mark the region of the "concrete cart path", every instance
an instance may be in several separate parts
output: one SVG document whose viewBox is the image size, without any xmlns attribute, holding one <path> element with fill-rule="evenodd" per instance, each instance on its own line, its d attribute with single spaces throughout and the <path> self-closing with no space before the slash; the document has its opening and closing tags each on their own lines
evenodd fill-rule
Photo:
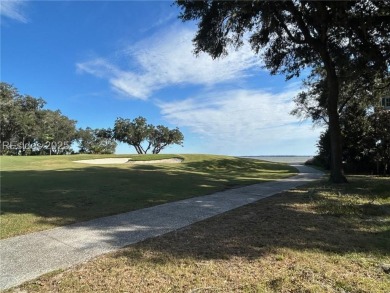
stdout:
<svg viewBox="0 0 390 293">
<path fill-rule="evenodd" d="M 314 169 L 299 165 L 295 166 L 300 171 L 299 175 L 285 179 L 232 189 L 212 194 L 169 203 L 108 217 L 100 218 L 89 221 L 6 239 L 0 241 L 0 289 L 10 288 L 54 270 L 66 268 L 85 261 L 101 254 L 113 251 L 125 246 L 131 244 L 175 230 L 216 215 L 270 196 L 320 178 L 322 173 Z"/>
</svg>

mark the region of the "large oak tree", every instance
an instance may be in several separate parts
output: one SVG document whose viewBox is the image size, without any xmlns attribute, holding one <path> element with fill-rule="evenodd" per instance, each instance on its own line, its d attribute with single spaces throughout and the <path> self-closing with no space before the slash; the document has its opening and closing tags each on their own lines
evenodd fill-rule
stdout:
<svg viewBox="0 0 390 293">
<path fill-rule="evenodd" d="M 151 124 L 148 124 L 146 118 L 140 116 L 132 120 L 121 118 L 117 118 L 114 125 L 113 134 L 113 138 L 121 142 L 126 143 L 134 147 L 138 154 L 146 154 L 151 148 L 153 154 L 158 154 L 167 146 L 176 144 L 181 146 L 183 143 L 184 137 L 178 128 L 170 129 L 161 125 L 155 126 Z"/>
<path fill-rule="evenodd" d="M 77 140 L 79 145 L 80 153 L 95 154 L 114 154 L 116 149 L 117 145 L 113 136 L 113 132 L 110 128 L 106 129 L 102 128 L 94 129 L 88 127 L 85 129 L 79 128 L 77 135 Z"/>
<path fill-rule="evenodd" d="M 390 1 L 300 1 L 296 0 L 276 1 L 187 1 L 177 0 L 177 4 L 182 10 L 180 17 L 183 21 L 197 20 L 198 30 L 193 40 L 196 54 L 205 52 L 216 58 L 226 55 L 230 49 L 240 47 L 245 41 L 249 41 L 255 53 L 261 55 L 265 65 L 272 74 L 281 73 L 286 74 L 287 79 L 298 76 L 304 68 L 323 68 L 325 73 L 326 95 L 325 105 L 329 120 L 329 130 L 331 145 L 331 181 L 337 183 L 346 182 L 342 168 L 342 147 L 338 107 L 340 106 L 339 94 L 341 81 L 352 76 L 369 79 L 374 75 L 379 78 L 389 75 L 390 49 Z"/>
<path fill-rule="evenodd" d="M 41 98 L 35 98 L 29 95 L 20 95 L 16 87 L 4 82 L 0 82 L 0 154 L 20 154 L 25 155 L 33 153 L 36 154 L 59 154 L 68 152 L 68 148 L 75 139 L 76 129 L 76 121 L 71 119 L 64 115 L 58 110 L 54 111 L 52 110 L 44 109 L 46 102 Z"/>
</svg>

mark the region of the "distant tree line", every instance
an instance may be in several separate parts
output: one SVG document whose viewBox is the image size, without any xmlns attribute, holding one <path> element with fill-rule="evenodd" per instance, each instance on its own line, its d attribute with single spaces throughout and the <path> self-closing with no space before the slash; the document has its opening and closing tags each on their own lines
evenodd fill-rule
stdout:
<svg viewBox="0 0 390 293">
<path fill-rule="evenodd" d="M 108 128 L 101 128 L 93 129 L 89 127 L 84 129 L 76 127 L 77 120 L 73 120 L 62 114 L 60 110 L 43 109 L 46 103 L 42 98 L 35 98 L 29 95 L 21 95 L 14 86 L 4 82 L 0 82 L 0 155 L 45 155 L 78 153 L 70 147 L 76 142 L 79 153 L 94 154 L 111 154 L 115 152 L 118 142 L 126 143 L 134 147 L 138 154 L 145 154 L 150 150 L 154 155 L 159 153 L 166 147 L 174 144 L 183 145 L 184 136 L 178 128 L 170 129 L 165 126 L 148 124 L 146 118 L 142 117 L 135 118 L 134 120 L 119 118 L 115 121 L 114 129 Z"/>
<path fill-rule="evenodd" d="M 1 125 L 1 132 L 0 136 L 1 142 L 1 154 L 23 155 L 38 154 L 61 154 L 66 153 L 69 146 L 77 137 L 76 125 L 76 121 L 70 119 L 64 115 L 58 110 L 55 111 L 44 109 L 46 102 L 41 98 L 35 98 L 29 95 L 21 95 L 16 88 L 4 82 L 0 83 L 1 113 L 0 121 Z"/>
</svg>

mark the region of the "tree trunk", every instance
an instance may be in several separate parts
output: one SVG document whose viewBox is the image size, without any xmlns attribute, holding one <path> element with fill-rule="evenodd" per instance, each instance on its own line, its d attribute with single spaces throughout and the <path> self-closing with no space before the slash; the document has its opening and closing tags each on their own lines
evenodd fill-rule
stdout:
<svg viewBox="0 0 390 293">
<path fill-rule="evenodd" d="M 342 162 L 342 154 L 341 133 L 338 110 L 339 88 L 338 79 L 336 73 L 333 68 L 327 70 L 328 99 L 327 104 L 329 120 L 329 129 L 331 148 L 331 168 L 330 181 L 334 183 L 346 183 L 347 181 L 346 177 L 344 176 Z"/>
<path fill-rule="evenodd" d="M 148 146 L 145 151 L 145 154 L 147 154 L 147 153 L 151 147 L 151 146 L 152 145 L 150 141 L 148 144 Z"/>
<path fill-rule="evenodd" d="M 138 154 L 142 154 L 142 152 L 139 147 L 138 145 L 133 145 L 136 150 Z"/>
</svg>

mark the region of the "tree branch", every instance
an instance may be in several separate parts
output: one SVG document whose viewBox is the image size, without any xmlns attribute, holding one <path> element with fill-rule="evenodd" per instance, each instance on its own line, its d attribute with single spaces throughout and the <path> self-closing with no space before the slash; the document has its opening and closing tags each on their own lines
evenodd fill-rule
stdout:
<svg viewBox="0 0 390 293">
<path fill-rule="evenodd" d="M 297 9 L 295 5 L 291 2 L 286 2 L 287 6 L 289 9 L 289 11 L 295 19 L 298 26 L 305 38 L 306 43 L 312 45 L 318 52 L 321 47 L 323 44 L 319 40 L 312 37 L 307 25 L 303 19 L 301 14 Z"/>
<path fill-rule="evenodd" d="M 275 13 L 274 16 L 275 19 L 284 30 L 292 41 L 298 44 L 303 44 L 307 43 L 303 40 L 298 39 L 298 38 L 293 36 L 291 32 L 288 28 L 286 24 L 282 21 L 281 22 L 279 14 Z"/>
</svg>

